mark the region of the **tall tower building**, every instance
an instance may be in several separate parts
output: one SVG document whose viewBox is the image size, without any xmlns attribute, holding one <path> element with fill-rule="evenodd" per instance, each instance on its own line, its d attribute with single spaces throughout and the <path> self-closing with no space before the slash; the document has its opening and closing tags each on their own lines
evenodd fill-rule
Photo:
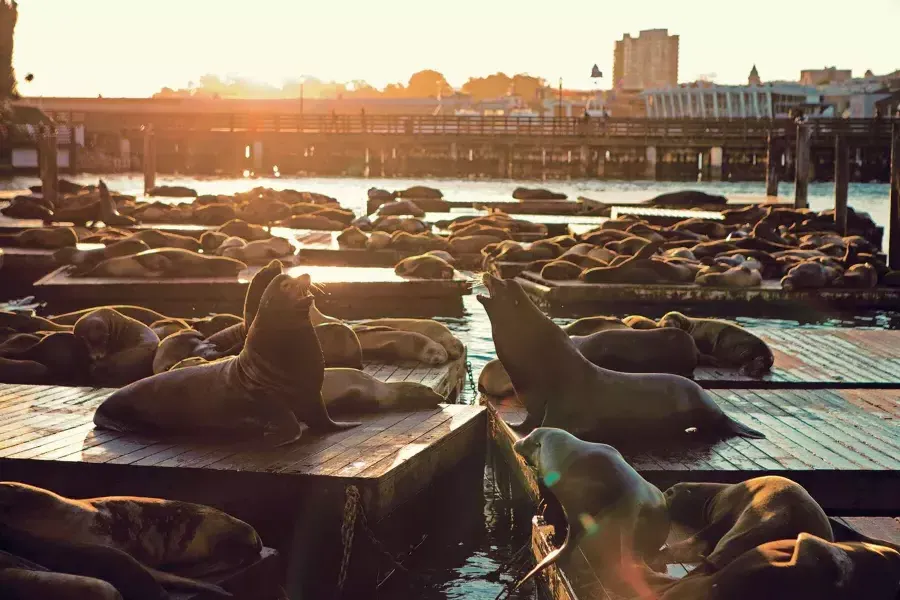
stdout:
<svg viewBox="0 0 900 600">
<path fill-rule="evenodd" d="M 635 39 L 629 34 L 625 34 L 622 40 L 616 42 L 614 52 L 613 87 L 635 90 L 657 88 L 678 85 L 678 67 L 679 35 L 668 35 L 667 29 L 642 30 Z"/>
</svg>

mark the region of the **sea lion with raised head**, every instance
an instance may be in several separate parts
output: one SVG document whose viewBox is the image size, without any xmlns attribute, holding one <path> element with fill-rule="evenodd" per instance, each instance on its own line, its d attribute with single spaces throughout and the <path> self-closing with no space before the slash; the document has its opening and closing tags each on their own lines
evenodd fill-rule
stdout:
<svg viewBox="0 0 900 600">
<path fill-rule="evenodd" d="M 665 491 L 665 496 L 669 514 L 673 522 L 688 528 L 695 533 L 686 539 L 667 546 L 662 553 L 668 562 L 696 562 L 702 560 L 713 569 L 722 569 L 745 552 L 765 543 L 783 539 L 792 539 L 804 531 L 833 542 L 834 538 L 828 517 L 819 505 L 801 485 L 779 476 L 763 476 L 732 484 L 706 483 L 679 483 Z"/>
<path fill-rule="evenodd" d="M 146 325 L 122 314 L 113 309 L 101 308 L 82 316 L 75 324 L 72 332 L 86 344 L 91 363 L 90 372 L 92 381 L 101 386 L 118 387 L 151 375 L 153 371 L 153 361 L 159 342 L 159 337 Z"/>
<path fill-rule="evenodd" d="M 280 273 L 271 281 L 262 296 L 258 312 L 249 329 L 244 347 L 238 356 L 199 366 L 176 369 L 135 382 L 115 392 L 97 408 L 93 421 L 100 427 L 119 431 L 158 435 L 245 439 L 262 439 L 273 446 L 289 443 L 299 438 L 302 432 L 300 421 L 315 431 L 335 431 L 359 425 L 332 421 L 320 395 L 325 370 L 322 351 L 309 317 L 311 302 L 309 276 L 294 278 Z"/>
<path fill-rule="evenodd" d="M 658 321 L 660 328 L 678 328 L 690 334 L 702 356 L 701 362 L 715 366 L 738 368 L 742 374 L 759 377 L 771 370 L 775 359 L 771 348 L 760 338 L 748 330 L 736 324 L 724 320 L 695 318 L 673 311 L 666 314 Z"/>
<path fill-rule="evenodd" d="M 326 368 L 340 368 L 363 369 L 363 351 L 359 339 L 353 329 L 343 323 L 324 323 L 314 327 L 322 350 Z"/>
<path fill-rule="evenodd" d="M 485 274 L 484 283 L 490 296 L 478 295 L 477 299 L 485 308 L 490 319 L 498 358 L 502 361 L 528 414 L 520 428 L 539 425 L 564 429 L 583 439 L 632 441 L 639 431 L 640 438 L 674 436 L 685 436 L 688 429 L 708 438 L 734 436 L 762 438 L 763 434 L 729 417 L 701 387 L 691 380 L 672 374 L 635 374 L 621 373 L 596 366 L 585 358 L 565 332 L 537 308 L 515 280 L 506 280 Z"/>
<path fill-rule="evenodd" d="M 98 186 L 100 200 L 99 207 L 99 216 L 101 221 L 108 227 L 129 227 L 134 225 L 138 222 L 135 218 L 120 214 L 117 208 L 115 201 L 112 199 L 108 188 L 104 182 L 100 180 Z"/>
<path fill-rule="evenodd" d="M 425 335 L 443 346 L 447 352 L 450 359 L 460 358 L 465 352 L 465 347 L 446 325 L 432 319 L 392 318 L 384 318 L 361 321 L 358 326 L 386 327 L 399 330 L 416 332 Z"/>
<path fill-rule="evenodd" d="M 368 412 L 382 410 L 419 410 L 436 408 L 445 398 L 426 385 L 415 382 L 383 382 L 361 370 L 350 368 L 326 368 L 322 391 L 323 399 L 330 412 L 340 413 L 345 412 Z"/>
<path fill-rule="evenodd" d="M 446 363 L 449 359 L 448 351 L 443 346 L 426 335 L 413 331 L 399 330 L 383 326 L 356 326 L 354 330 L 361 346 L 363 358 L 369 360 L 412 360 L 432 365 L 438 365 Z"/>
<path fill-rule="evenodd" d="M 639 575 L 637 564 L 656 555 L 668 536 L 670 524 L 663 492 L 640 476 L 613 446 L 582 441 L 564 430 L 540 427 L 513 444 L 515 452 L 537 471 L 538 478 L 561 504 L 568 526 L 568 534 L 561 547 L 551 552 L 518 583 L 517 587 L 552 564 L 565 559 L 578 548 L 590 564 L 599 571 L 597 575 L 605 588 L 617 594 L 640 595 L 649 590 L 648 584 Z"/>
</svg>

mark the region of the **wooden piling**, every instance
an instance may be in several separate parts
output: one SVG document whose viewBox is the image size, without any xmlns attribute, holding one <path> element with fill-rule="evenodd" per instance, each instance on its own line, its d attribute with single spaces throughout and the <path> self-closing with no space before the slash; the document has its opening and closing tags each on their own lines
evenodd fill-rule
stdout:
<svg viewBox="0 0 900 600">
<path fill-rule="evenodd" d="M 795 208 L 804 208 L 808 207 L 808 187 L 810 163 L 810 149 L 811 129 L 808 124 L 800 123 L 797 126 L 797 140 L 795 178 L 795 195 L 794 204 Z"/>
<path fill-rule="evenodd" d="M 144 174 L 144 192 L 145 194 L 155 187 L 156 165 L 156 142 L 152 124 L 145 126 L 144 135 L 143 162 Z"/>
<path fill-rule="evenodd" d="M 52 126 L 42 132 L 39 141 L 39 160 L 40 174 L 42 182 L 42 197 L 52 203 L 57 202 L 58 190 L 58 180 L 57 133 L 55 127 Z"/>
<path fill-rule="evenodd" d="M 767 161 L 766 184 L 766 195 L 772 197 L 777 197 L 778 193 L 779 177 L 779 165 L 776 141 L 770 130 L 767 139 Z"/>
<path fill-rule="evenodd" d="M 892 127 L 890 191 L 889 244 L 889 266 L 894 270 L 900 269 L 900 124 L 894 123 Z"/>
<path fill-rule="evenodd" d="M 840 233 L 845 236 L 847 235 L 847 209 L 849 178 L 849 148 L 845 136 L 837 135 L 835 139 L 835 161 L 834 165 L 835 171 L 834 175 L 835 187 L 835 222 Z"/>
</svg>

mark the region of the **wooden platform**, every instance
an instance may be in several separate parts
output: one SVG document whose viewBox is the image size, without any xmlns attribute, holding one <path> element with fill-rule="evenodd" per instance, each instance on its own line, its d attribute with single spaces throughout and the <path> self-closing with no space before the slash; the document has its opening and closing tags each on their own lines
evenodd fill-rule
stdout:
<svg viewBox="0 0 900 600">
<path fill-rule="evenodd" d="M 875 329 L 838 328 L 814 329 L 753 328 L 752 332 L 764 340 L 773 351 L 775 361 L 772 371 L 760 378 L 747 377 L 734 369 L 703 367 L 695 368 L 694 377 L 705 388 L 900 388 L 900 331 Z M 881 395 L 873 390 L 861 393 L 875 402 Z M 896 416 L 900 419 L 900 406 L 898 406 Z"/>
<path fill-rule="evenodd" d="M 895 516 L 900 505 L 900 390 L 871 392 L 866 390 L 710 390 L 711 395 L 730 416 L 766 434 L 765 440 L 731 439 L 694 449 L 651 454 L 623 449 L 626 459 L 647 479 L 663 490 L 680 481 L 735 482 L 766 474 L 779 474 L 802 484 L 831 515 L 874 515 Z M 536 494 L 537 486 L 533 472 L 513 451 L 512 444 L 520 437 L 505 422 L 519 423 L 525 416 L 524 408 L 515 399 L 499 400 L 483 397 L 481 402 L 488 406 L 491 421 L 490 430 L 496 444 L 519 478 L 523 486 Z"/>
<path fill-rule="evenodd" d="M 166 314 L 186 316 L 204 315 L 213 312 L 241 313 L 248 282 L 260 267 L 252 267 L 233 277 L 146 279 L 73 277 L 69 275 L 70 267 L 61 267 L 35 283 L 34 292 L 37 298 L 48 303 L 55 313 L 109 304 L 139 304 Z M 458 273 L 453 280 L 434 280 L 403 278 L 395 274 L 392 268 L 299 266 L 290 268 L 286 272 L 293 275 L 308 273 L 322 291 L 316 298 L 316 304 L 324 313 L 342 318 L 463 316 L 462 296 L 471 293 L 472 280 Z"/>
<path fill-rule="evenodd" d="M 894 309 L 900 306 L 900 287 L 880 287 L 869 289 L 825 288 L 814 290 L 791 291 L 783 290 L 779 281 L 766 280 L 761 287 L 736 289 L 707 287 L 690 284 L 589 284 L 578 281 L 550 281 L 533 272 L 524 271 L 516 278 L 537 305 L 550 315 L 562 317 L 578 317 L 595 315 L 629 305 L 669 307 L 673 310 L 685 306 L 701 306 L 711 308 L 741 308 L 745 313 L 748 309 L 823 308 Z"/>
</svg>

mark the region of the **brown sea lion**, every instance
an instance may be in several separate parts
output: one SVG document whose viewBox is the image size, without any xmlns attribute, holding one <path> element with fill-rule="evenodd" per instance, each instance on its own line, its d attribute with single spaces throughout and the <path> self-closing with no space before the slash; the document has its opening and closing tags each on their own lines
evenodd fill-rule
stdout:
<svg viewBox="0 0 900 600">
<path fill-rule="evenodd" d="M 248 265 L 256 265 L 265 264 L 275 258 L 281 258 L 288 257 L 294 254 L 295 250 L 293 246 L 287 239 L 279 237 L 274 237 L 267 240 L 261 240 L 249 242 L 242 247 L 225 249 L 220 255 L 238 260 Z"/>
<path fill-rule="evenodd" d="M 155 229 L 146 229 L 133 234 L 132 238 L 142 241 L 147 244 L 150 248 L 178 248 L 197 252 L 200 248 L 200 244 L 199 240 L 189 236 L 162 231 Z"/>
<path fill-rule="evenodd" d="M 673 521 L 696 532 L 687 539 L 667 546 L 663 553 L 668 562 L 696 562 L 700 560 L 717 569 L 721 569 L 747 551 L 767 542 L 794 538 L 803 531 L 834 542 L 829 519 L 820 506 L 801 485 L 781 476 L 763 476 L 732 484 L 706 483 L 679 483 L 665 491 L 665 495 L 669 514 Z"/>
<path fill-rule="evenodd" d="M 277 222 L 276 225 L 289 228 L 332 231 L 341 231 L 345 228 L 346 224 L 340 221 L 330 219 L 314 214 L 306 215 L 294 215 L 289 218 Z"/>
<path fill-rule="evenodd" d="M 99 216 L 101 221 L 108 227 L 129 227 L 136 224 L 137 220 L 132 217 L 120 214 L 118 210 L 115 202 L 112 198 L 108 188 L 104 182 L 100 180 L 98 186 L 98 190 L 100 199 L 99 210 Z"/>
<path fill-rule="evenodd" d="M 360 249 L 365 249 L 368 242 L 368 236 L 361 230 L 357 227 L 350 227 L 345 229 L 336 237 L 339 247 L 343 248 Z"/>
<path fill-rule="evenodd" d="M 745 328 L 727 321 L 714 319 L 692 318 L 677 312 L 669 312 L 660 319 L 658 323 L 660 328 L 678 328 L 690 334 L 703 357 L 702 362 L 711 363 L 716 366 L 739 368 L 742 374 L 756 377 L 760 377 L 771 369 L 774 363 L 774 353 L 764 341 Z"/>
<path fill-rule="evenodd" d="M 377 212 L 377 216 L 386 216 L 409 215 L 417 217 L 424 217 L 426 213 L 414 202 L 410 200 L 404 200 L 400 201 L 394 201 L 381 205 Z"/>
<path fill-rule="evenodd" d="M 405 251 L 424 252 L 432 250 L 450 250 L 450 245 L 447 240 L 438 236 L 431 234 L 413 234 L 403 231 L 397 231 L 392 234 L 390 248 L 396 250 Z"/>
<path fill-rule="evenodd" d="M 388 327 L 396 330 L 416 332 L 425 335 L 445 348 L 450 359 L 457 359 L 464 355 L 465 347 L 446 325 L 431 319 L 393 318 L 384 318 L 363 321 L 358 324 L 359 326 L 382 327 Z"/>
<path fill-rule="evenodd" d="M 540 274 L 541 278 L 552 281 L 556 281 L 577 280 L 583 271 L 583 267 L 567 260 L 557 259 L 547 264 L 541 269 Z"/>
<path fill-rule="evenodd" d="M 581 318 L 561 328 L 568 336 L 586 336 L 601 331 L 616 329 L 627 329 L 629 326 L 620 319 L 609 316 L 594 316 Z"/>
<path fill-rule="evenodd" d="M 86 344 L 91 363 L 90 371 L 92 381 L 101 386 L 118 387 L 148 376 L 153 373 L 153 360 L 160 340 L 150 327 L 113 309 L 101 308 L 83 316 L 74 324 L 73 333 Z"/>
<path fill-rule="evenodd" d="M 314 327 L 322 351 L 326 368 L 340 368 L 363 369 L 363 352 L 360 341 L 353 329 L 343 323 L 324 323 Z"/>
<path fill-rule="evenodd" d="M 428 386 L 417 382 L 383 382 L 363 371 L 351 368 L 326 368 L 322 390 L 323 399 L 329 411 L 338 414 L 342 412 L 367 412 L 383 410 L 421 410 L 435 408 L 446 399 Z"/>
<path fill-rule="evenodd" d="M 78 385 L 88 383 L 91 364 L 88 349 L 84 341 L 70 332 L 54 332 L 25 347 L 15 349 L 6 344 L 0 345 L 0 357 L 22 361 L 32 361 L 44 365 L 50 371 L 46 381 L 67 385 Z"/>
<path fill-rule="evenodd" d="M 419 255 L 406 258 L 402 260 L 395 265 L 394 272 L 401 277 L 410 277 L 428 279 L 444 279 L 449 280 L 454 278 L 455 272 L 453 266 L 438 257 L 431 255 Z"/>
<path fill-rule="evenodd" d="M 205 231 L 200 238 L 200 245 L 202 250 L 206 253 L 214 253 L 229 236 L 223 233 L 216 231 Z"/>
<path fill-rule="evenodd" d="M 58 323 L 38 316 L 17 311 L 0 311 L 0 327 L 5 327 L 10 328 L 20 333 L 31 333 L 39 331 L 70 331 L 74 320 L 70 323 Z"/>
<path fill-rule="evenodd" d="M 517 427 L 540 426 L 562 428 L 583 439 L 630 440 L 639 432 L 641 437 L 684 436 L 688 428 L 710 437 L 736 436 L 762 438 L 763 434 L 729 417 L 699 385 L 689 379 L 669 374 L 635 374 L 621 373 L 595 366 L 581 354 L 566 333 L 538 309 L 515 280 L 504 280 L 485 273 L 484 282 L 490 296 L 477 295 L 477 299 L 485 308 L 490 319 L 497 354 L 510 376 L 518 396 L 527 410 L 529 416 Z"/>
<path fill-rule="evenodd" d="M 738 288 L 759 287 L 762 283 L 762 277 L 759 271 L 745 266 L 735 266 L 722 273 L 711 273 L 701 274 L 696 277 L 695 283 L 702 286 L 733 288 Z"/>
<path fill-rule="evenodd" d="M 547 567 L 561 560 L 564 569 L 567 558 L 578 550 L 597 571 L 596 576 L 606 591 L 631 597 L 650 591 L 648 583 L 637 575 L 636 563 L 655 556 L 669 534 L 670 524 L 664 495 L 658 488 L 641 477 L 613 446 L 582 441 L 564 430 L 540 427 L 514 444 L 514 449 L 537 473 L 538 478 L 561 504 L 568 526 L 568 533 L 561 547 L 551 552 L 517 584 L 517 588 Z"/>
<path fill-rule="evenodd" d="M 842 280 L 844 287 L 861 288 L 873 288 L 877 286 L 878 282 L 878 274 L 875 268 L 869 264 L 857 264 L 852 266 L 843 273 Z"/>
<path fill-rule="evenodd" d="M 34 568 L 8 567 L 0 565 L 0 593 L 5 600 L 30 600 L 34 598 L 63 598 L 67 600 L 123 600 L 123 597 L 111 583 L 95 578 L 61 573 L 51 572 L 38 565 Z"/>
<path fill-rule="evenodd" d="M 390 234 L 382 231 L 375 231 L 370 234 L 366 243 L 366 249 L 375 250 L 380 250 L 389 248 L 391 244 L 392 239 Z"/>
<path fill-rule="evenodd" d="M 146 243 L 136 239 L 125 239 L 103 247 L 90 250 L 79 250 L 74 247 L 61 248 L 54 253 L 53 258 L 58 265 L 75 265 L 82 269 L 88 269 L 106 259 L 136 254 L 150 249 Z"/>
<path fill-rule="evenodd" d="M 57 249 L 65 247 L 74 247 L 79 242 L 74 229 L 70 227 L 51 227 L 49 228 L 38 228 L 26 229 L 20 232 L 12 234 L 0 234 L 0 246 L 7 246 L 21 248 L 48 249 Z"/>
<path fill-rule="evenodd" d="M 246 342 L 239 355 L 200 366 L 172 370 L 137 381 L 115 392 L 96 409 L 94 423 L 101 428 L 154 435 L 250 439 L 262 439 L 272 445 L 281 445 L 298 439 L 302 431 L 299 420 L 315 431 L 332 431 L 354 427 L 359 423 L 338 423 L 330 418 L 321 397 L 324 368 L 321 348 L 309 318 L 313 298 L 309 295 L 310 281 L 308 275 L 295 278 L 280 273 L 270 282 L 261 299 L 259 310 L 248 331 Z"/>
<path fill-rule="evenodd" d="M 504 238 L 499 238 L 493 235 L 467 235 L 469 236 L 454 237 L 449 240 L 450 252 L 455 255 L 466 254 L 479 254 L 483 248 L 488 245 L 502 240 Z"/>
<path fill-rule="evenodd" d="M 101 308 L 112 309 L 124 315 L 137 320 L 146 325 L 150 325 L 154 322 L 169 318 L 160 313 L 144 307 L 129 305 L 109 305 L 105 306 L 100 306 L 49 317 L 49 319 L 52 323 L 63 327 L 58 330 L 68 330 L 83 316 Z M 41 327 L 41 330 L 52 330 Z"/>
<path fill-rule="evenodd" d="M 640 315 L 629 315 L 622 319 L 622 322 L 630 328 L 640 330 L 655 329 L 659 327 L 656 321 Z"/>
<path fill-rule="evenodd" d="M 230 237 L 239 237 L 247 241 L 251 241 L 268 239 L 273 236 L 260 225 L 251 224 L 239 219 L 233 219 L 218 227 L 216 231 Z"/>
<path fill-rule="evenodd" d="M 363 358 L 367 360 L 412 360 L 431 365 L 438 365 L 446 363 L 449 359 L 448 351 L 442 345 L 423 334 L 413 331 L 404 331 L 381 326 L 356 326 L 354 330 L 359 340 Z"/>
<path fill-rule="evenodd" d="M 839 276 L 838 272 L 834 269 L 828 267 L 821 263 L 813 261 L 804 261 L 790 268 L 781 280 L 782 289 L 789 290 L 817 289 L 828 286 L 835 282 Z"/>
<path fill-rule="evenodd" d="M 0 382 L 11 384 L 20 384 L 37 385 L 48 384 L 52 382 L 52 376 L 49 368 L 42 364 L 34 361 L 19 360 L 0 357 Z"/>
<path fill-rule="evenodd" d="M 698 351 L 692 338 L 687 332 L 672 328 L 655 328 L 646 330 L 628 328 L 602 331 L 586 336 L 571 336 L 571 340 L 580 353 L 592 363 L 604 368 L 627 373 L 670 373 L 687 377 L 691 377 L 698 363 Z"/>
<path fill-rule="evenodd" d="M 214 345 L 206 340 L 200 332 L 189 329 L 175 333 L 167 337 L 159 343 L 152 361 L 152 374 L 158 374 L 168 371 L 171 367 L 185 359 L 196 356 L 208 361 L 215 360 L 222 357 L 223 353 Z"/>
<path fill-rule="evenodd" d="M 483 368 L 479 375 L 478 386 L 479 392 L 484 393 L 497 398 L 505 398 L 515 395 L 515 390 L 507 372 L 499 359 L 491 359 Z"/>
<path fill-rule="evenodd" d="M 166 318 L 150 324 L 149 327 L 154 331 L 161 341 L 170 336 L 181 331 L 192 329 L 191 325 L 182 319 L 172 318 Z"/>
<path fill-rule="evenodd" d="M 218 277 L 234 276 L 247 268 L 246 264 L 238 260 L 225 257 L 203 255 L 183 249 L 167 248 L 159 248 L 128 256 L 109 259 L 101 262 L 83 274 L 87 277 L 106 277 L 145 278 L 166 277 L 173 278 Z"/>
</svg>

